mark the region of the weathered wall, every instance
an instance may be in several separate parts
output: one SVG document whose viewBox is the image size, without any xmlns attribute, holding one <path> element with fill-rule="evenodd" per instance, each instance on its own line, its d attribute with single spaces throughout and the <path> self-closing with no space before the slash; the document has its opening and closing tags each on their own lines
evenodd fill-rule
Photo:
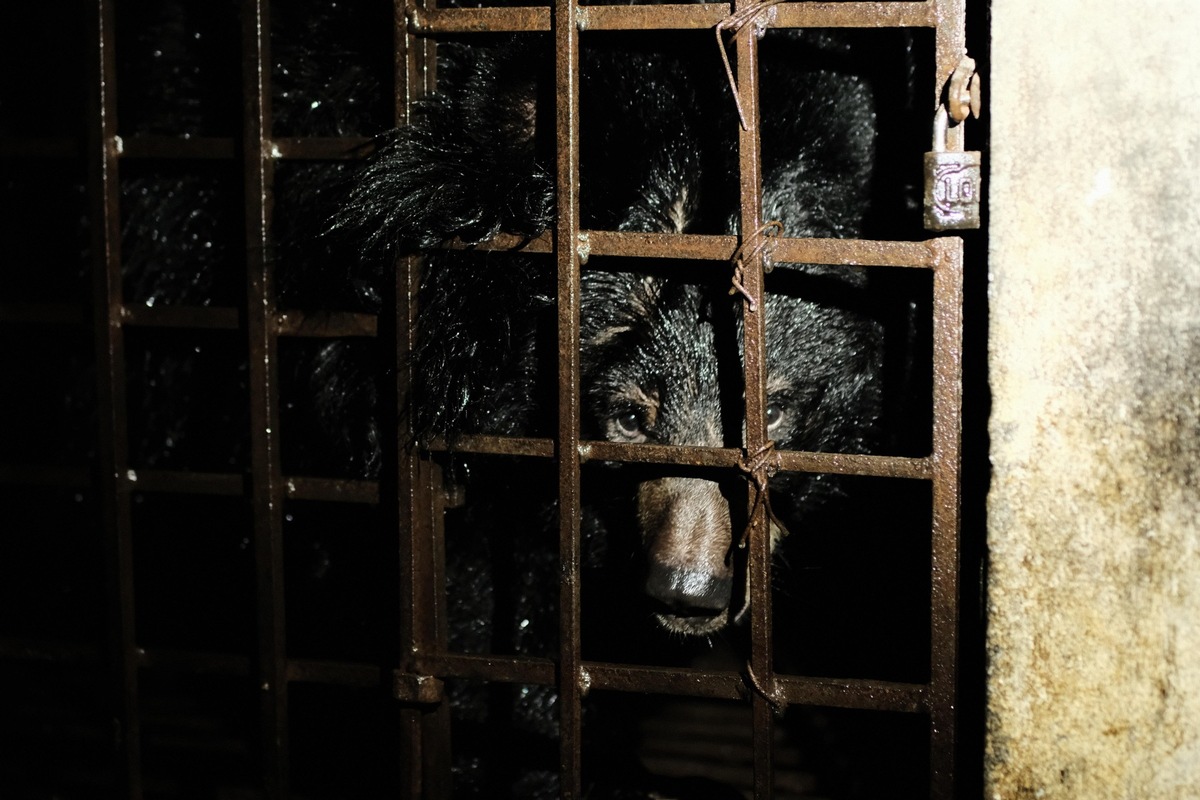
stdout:
<svg viewBox="0 0 1200 800">
<path fill-rule="evenodd" d="M 989 702 L 986 798 L 1200 799 L 1200 211 L 1200 4 L 1193 0 L 1092 1 L 998 0 L 993 6 L 991 92 L 990 370 L 994 402 L 991 430 L 994 473 L 989 503 Z"/>
</svg>

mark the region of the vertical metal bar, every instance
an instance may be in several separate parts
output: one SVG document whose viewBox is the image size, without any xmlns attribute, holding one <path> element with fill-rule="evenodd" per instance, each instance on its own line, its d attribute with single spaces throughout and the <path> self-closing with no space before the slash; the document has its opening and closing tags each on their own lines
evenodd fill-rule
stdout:
<svg viewBox="0 0 1200 800">
<path fill-rule="evenodd" d="M 963 240 L 958 236 L 934 240 L 940 256 L 934 272 L 933 338 L 934 350 L 933 445 L 931 603 L 930 767 L 931 797 L 948 800 L 954 796 L 955 754 L 955 718 L 958 664 L 958 591 L 960 559 L 960 489 L 962 420 Z"/>
<path fill-rule="evenodd" d="M 934 337 L 933 446 L 931 596 L 930 775 L 931 797 L 949 800 L 955 792 L 956 722 L 958 657 L 958 591 L 960 552 L 962 364 L 963 240 L 955 236 L 934 241 L 940 256 L 934 275 L 933 333 Z M 965 0 L 936 0 L 935 77 L 933 110 L 942 100 L 942 90 L 966 50 Z M 964 149 L 963 125 L 948 129 L 946 147 L 952 150 Z"/>
<path fill-rule="evenodd" d="M 930 109 L 932 124 L 932 113 L 941 101 L 942 90 L 966 50 L 965 0 L 934 0 L 935 6 L 934 19 L 938 20 L 935 30 L 935 84 L 933 88 L 934 96 Z M 956 125 L 948 128 L 946 145 L 948 150 L 961 151 L 964 146 L 962 125 Z"/>
<path fill-rule="evenodd" d="M 258 629 L 258 676 L 260 695 L 260 738 L 264 787 L 268 799 L 282 800 L 288 796 L 288 690 L 286 672 L 282 523 L 281 519 L 282 485 L 278 446 L 279 435 L 274 293 L 269 249 L 274 170 L 270 137 L 270 29 L 268 0 L 243 0 L 244 139 L 247 255 L 247 321 L 250 388 L 251 496 L 254 524 Z"/>
<path fill-rule="evenodd" d="M 739 161 L 741 205 L 740 231 L 745 253 L 753 252 L 753 239 L 762 233 L 762 192 L 758 58 L 758 41 L 749 25 L 745 34 L 737 37 L 737 86 L 748 127 L 739 129 Z M 766 358 L 766 311 L 763 293 L 764 258 L 761 252 L 746 260 L 743 284 L 757 307 L 752 311 L 749 299 L 743 303 L 746 450 L 749 455 L 759 452 L 767 442 L 765 416 Z M 751 612 L 751 648 L 750 665 L 755 685 L 769 692 L 774 685 L 771 612 L 770 547 L 769 520 L 760 505 L 749 521 L 749 571 Z M 767 698 L 755 691 L 751 697 L 753 713 L 754 783 L 755 798 L 769 800 L 773 793 L 773 709 Z M 753 4 L 749 0 L 737 0 L 736 11 Z M 751 507 L 757 490 L 751 487 Z"/>
<path fill-rule="evenodd" d="M 397 443 L 400 536 L 400 669 L 415 674 L 417 657 L 445 649 L 445 589 L 441 493 L 438 467 L 411 446 L 411 430 L 401 430 Z M 434 708 L 401 708 L 401 796 L 407 800 L 448 798 L 451 794 L 449 709 L 445 701 Z M 394 9 L 395 122 L 398 127 L 410 123 L 412 102 L 434 90 L 434 43 L 409 31 L 409 6 L 406 0 L 395 0 Z M 412 378 L 410 354 L 416 344 L 421 261 L 412 256 L 398 262 L 395 301 L 396 324 L 395 397 L 401 403 L 408 401 Z M 414 7 L 429 8 L 428 0 L 418 0 Z M 396 418 L 410 421 L 411 415 L 402 413 Z"/>
<path fill-rule="evenodd" d="M 556 235 L 558 325 L 558 455 L 559 459 L 560 623 L 559 699 L 560 707 L 560 792 L 564 800 L 574 800 L 582 797 L 582 715 L 581 711 L 582 685 L 580 631 L 580 458 L 579 454 L 580 416 L 580 264 L 576 244 L 579 233 L 579 40 L 577 0 L 555 0 L 553 22 L 555 48 L 557 160 L 557 212 Z"/>
<path fill-rule="evenodd" d="M 110 655 L 117 708 L 115 722 L 119 759 L 118 776 L 126 797 L 136 800 L 142 798 L 138 672 L 135 633 L 131 510 L 126 478 L 128 471 L 128 442 L 120 236 L 119 139 L 117 135 L 117 98 L 115 44 L 115 13 L 112 0 L 96 2 L 96 82 L 92 97 L 94 105 L 89 132 L 90 191 L 92 196 L 92 242 L 94 259 L 94 310 L 98 411 L 98 480 L 109 545 Z"/>
</svg>

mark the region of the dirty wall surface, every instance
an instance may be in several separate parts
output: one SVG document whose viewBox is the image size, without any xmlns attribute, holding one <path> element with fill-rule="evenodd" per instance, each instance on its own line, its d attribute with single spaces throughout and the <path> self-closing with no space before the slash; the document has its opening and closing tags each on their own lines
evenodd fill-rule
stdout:
<svg viewBox="0 0 1200 800">
<path fill-rule="evenodd" d="M 1200 7 L 1190 0 L 1132 3 L 1007 0 L 994 3 L 992 32 L 990 190 L 990 377 L 994 403 L 990 426 L 993 475 L 989 504 L 988 732 L 985 798 L 1200 798 L 1200 259 L 1200 55 Z"/>
</svg>

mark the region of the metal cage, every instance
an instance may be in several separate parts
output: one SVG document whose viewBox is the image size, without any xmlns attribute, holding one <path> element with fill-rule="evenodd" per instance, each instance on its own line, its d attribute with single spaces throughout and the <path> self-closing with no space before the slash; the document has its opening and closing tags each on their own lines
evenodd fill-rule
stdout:
<svg viewBox="0 0 1200 800">
<path fill-rule="evenodd" d="M 32 18 L 42 42 L 64 41 L 61 71 L 46 79 L 76 112 L 40 128 L 10 119 L 0 143 L 13 200 L 37 184 L 76 226 L 84 218 L 93 281 L 90 291 L 69 266 L 62 281 L 34 291 L 13 290 L 0 306 L 14 373 L 21 374 L 20 354 L 35 353 L 81 375 L 94 365 L 95 421 L 88 397 L 35 421 L 88 444 L 60 449 L 47 437 L 13 433 L 0 470 L 10 508 L 6 544 L 13 612 L 0 635 L 0 661 L 13 686 L 30 685 L 22 721 L 66 742 L 17 746 L 7 772 L 17 786 L 65 786 L 82 796 L 101 786 L 133 799 L 181 790 L 198 767 L 178 767 L 176 783 L 146 776 L 147 731 L 164 712 L 144 698 L 166 682 L 170 695 L 227 708 L 237 730 L 195 750 L 227 751 L 252 773 L 248 787 L 224 789 L 218 796 L 306 796 L 294 764 L 321 752 L 321 744 L 292 736 L 296 716 L 313 713 L 308 697 L 346 687 L 365 690 L 358 712 L 379 723 L 367 757 L 388 761 L 392 789 L 405 798 L 447 796 L 450 744 L 445 681 L 463 680 L 553 687 L 558 698 L 561 796 L 581 797 L 584 696 L 601 691 L 734 701 L 750 705 L 753 797 L 768 798 L 778 791 L 776 747 L 780 708 L 815 706 L 892 713 L 916 720 L 927 737 L 930 797 L 962 796 L 956 777 L 959 661 L 963 304 L 963 239 L 949 235 L 912 242 L 780 238 L 775 244 L 775 260 L 932 273 L 932 449 L 918 457 L 782 452 L 781 469 L 912 481 L 928 485 L 931 501 L 928 681 L 906 682 L 778 674 L 773 652 L 770 544 L 761 512 L 750 523 L 750 670 L 654 667 L 583 660 L 580 639 L 580 472 L 593 460 L 736 470 L 745 453 L 737 449 L 623 445 L 581 439 L 579 337 L 581 241 L 592 256 L 667 257 L 726 263 L 743 243 L 738 237 L 625 233 L 581 229 L 579 202 L 579 57 L 582 31 L 709 29 L 750 3 L 610 6 L 559 0 L 548 6 L 453 8 L 397 0 L 390 14 L 394 79 L 390 124 L 404 125 L 413 100 L 434 89 L 437 39 L 499 31 L 543 32 L 555 41 L 556 228 L 531 241 L 495 240 L 490 247 L 543 253 L 557 265 L 559 423 L 550 438 L 468 437 L 455 445 L 460 452 L 507 454 L 551 462 L 558 475 L 559 649 L 552 657 L 459 655 L 446 649 L 442 529 L 446 503 L 437 452 L 410 448 L 395 430 L 381 481 L 288 474 L 284 471 L 280 350 L 302 340 L 370 339 L 395 378 L 383 402 L 395 404 L 405 395 L 421 265 L 414 258 L 401 261 L 381 314 L 297 311 L 280 304 L 272 252 L 277 171 L 286 164 L 360 157 L 368 137 L 277 136 L 272 116 L 271 0 L 242 0 L 230 8 L 230 38 L 240 46 L 240 119 L 231 130 L 187 136 L 126 133 L 119 123 L 119 0 L 93 0 L 82 19 L 56 7 Z M 123 282 L 121 176 L 145 163 L 227 174 L 243 232 L 244 280 L 226 304 L 153 306 L 131 302 Z M 383 537 L 370 546 L 390 566 L 375 599 L 386 607 L 376 658 L 300 658 L 289 648 L 284 518 L 298 502 L 361 512 Z M 247 366 L 225 373 L 248 414 L 240 454 L 224 467 L 155 468 L 130 459 L 133 357 L 175 336 L 217 338 Z M 244 652 L 205 649 L 203 636 L 142 640 L 136 590 L 148 580 L 134 543 L 146 521 L 195 514 L 225 503 L 247 557 L 227 608 L 242 609 Z M 965 0 L 779 3 L 772 28 L 911 28 L 933 30 L 935 74 L 930 109 L 965 49 Z M 742 232 L 763 228 L 756 37 L 736 38 L 736 78 L 750 124 L 739 139 Z M 764 446 L 765 336 L 760 314 L 745 325 L 746 453 Z M 6 281 L 49 251 L 71 265 L 79 253 L 39 232 L 37 244 L 14 245 Z M 69 601 L 46 603 L 56 579 L 47 561 L 80 578 Z M 762 302 L 763 255 L 749 260 L 745 290 Z M 54 531 L 40 531 L 38 507 L 72 504 Z M 43 765 L 63 775 L 43 783 L 30 775 Z M 10 236 L 28 233 L 14 204 Z"/>
</svg>

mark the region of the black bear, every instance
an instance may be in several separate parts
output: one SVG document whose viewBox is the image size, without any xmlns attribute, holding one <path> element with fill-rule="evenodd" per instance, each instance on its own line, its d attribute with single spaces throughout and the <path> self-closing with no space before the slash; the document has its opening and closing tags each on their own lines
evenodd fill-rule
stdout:
<svg viewBox="0 0 1200 800">
<path fill-rule="evenodd" d="M 453 239 L 473 245 L 501 232 L 535 237 L 552 226 L 554 204 L 547 69 L 552 63 L 544 41 L 514 38 L 484 46 L 443 45 L 442 87 L 419 106 L 412 126 L 395 132 L 362 173 L 338 224 L 366 241 L 369 252 L 427 252 L 414 390 L 414 424 L 419 437 L 465 433 L 538 434 L 555 416 L 546 384 L 555 373 L 540 355 L 553 309 L 551 264 L 530 255 L 488 260 L 439 250 Z M 581 69 L 581 205 L 584 228 L 637 232 L 737 233 L 736 108 L 711 39 L 626 36 L 584 41 Z M 742 447 L 740 297 L 730 297 L 730 274 L 711 264 L 605 262 L 597 258 L 583 270 L 581 304 L 583 436 L 611 441 Z M 876 133 L 871 89 L 861 76 L 838 70 L 839 40 L 812 33 L 774 38 L 762 44 L 763 97 L 764 217 L 779 221 L 788 237 L 859 236 L 870 204 Z M 780 449 L 864 452 L 875 435 L 881 410 L 882 328 L 868 312 L 866 275 L 854 269 L 778 264 L 768 279 L 768 434 Z M 729 486 L 707 477 L 673 475 L 629 480 L 610 474 L 610 491 L 627 493 L 646 556 L 642 586 L 653 601 L 656 619 L 673 634 L 709 635 L 725 627 L 736 613 L 730 548 L 734 537 Z M 798 521 L 829 492 L 827 475 L 776 478 L 771 492 L 780 518 Z"/>
</svg>

